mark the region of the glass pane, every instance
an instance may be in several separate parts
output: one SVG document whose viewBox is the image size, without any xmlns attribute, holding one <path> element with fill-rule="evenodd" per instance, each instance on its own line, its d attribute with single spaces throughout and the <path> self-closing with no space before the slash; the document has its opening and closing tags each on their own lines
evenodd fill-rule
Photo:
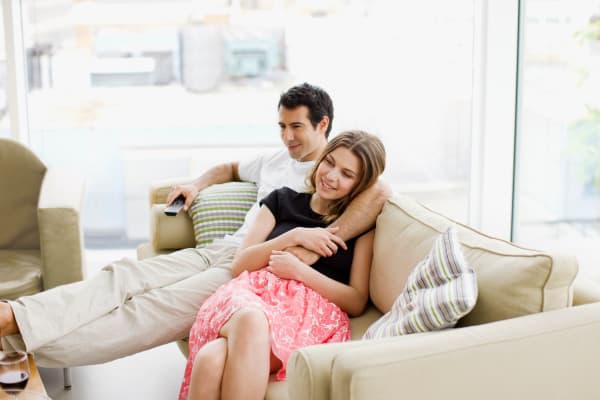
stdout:
<svg viewBox="0 0 600 400">
<path fill-rule="evenodd" d="M 600 1 L 553 1 L 529 0 L 525 3 L 524 53 L 521 78 L 522 94 L 520 100 L 519 137 L 515 239 L 527 245 L 575 254 L 578 258 L 582 273 L 600 278 L 600 168 L 600 49 Z"/>
<path fill-rule="evenodd" d="M 396 188 L 455 218 L 465 221 L 467 213 L 472 82 L 473 0 L 419 2 L 358 0 L 348 1 L 140 1 L 60 1 L 23 0 L 30 88 L 29 105 L 32 145 L 47 163 L 77 168 L 88 176 L 85 229 L 89 244 L 96 237 L 144 240 L 148 230 L 148 187 L 151 182 L 173 176 L 193 176 L 212 164 L 237 159 L 280 146 L 276 107 L 280 93 L 295 84 L 307 81 L 322 86 L 332 95 L 336 109 L 333 132 L 355 127 L 378 133 L 388 147 L 389 165 L 386 177 Z"/>
<path fill-rule="evenodd" d="M 10 137 L 8 112 L 7 91 L 7 62 L 5 40 L 3 8 L 3 3 L 0 3 L 0 137 Z"/>
</svg>

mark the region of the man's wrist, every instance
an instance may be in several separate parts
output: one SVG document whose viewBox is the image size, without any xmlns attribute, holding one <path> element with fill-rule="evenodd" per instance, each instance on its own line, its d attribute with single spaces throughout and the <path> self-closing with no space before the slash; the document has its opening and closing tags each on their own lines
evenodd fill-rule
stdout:
<svg viewBox="0 0 600 400">
<path fill-rule="evenodd" d="M 205 188 L 205 185 L 204 185 L 200 182 L 197 180 L 193 182 L 192 182 L 191 186 L 196 190 L 196 193 L 200 192 L 201 190 Z"/>
</svg>

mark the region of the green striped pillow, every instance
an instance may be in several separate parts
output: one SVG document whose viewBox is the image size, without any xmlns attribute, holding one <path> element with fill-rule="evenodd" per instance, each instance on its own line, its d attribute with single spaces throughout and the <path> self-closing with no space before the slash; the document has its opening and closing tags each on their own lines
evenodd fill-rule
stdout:
<svg viewBox="0 0 600 400">
<path fill-rule="evenodd" d="M 246 213 L 257 200 L 257 188 L 255 184 L 250 182 L 229 182 L 221 184 L 215 184 L 201 191 L 193 202 L 188 211 L 193 223 L 196 247 L 203 247 L 215 240 L 238 230 L 243 223 Z"/>
<path fill-rule="evenodd" d="M 363 338 L 370 339 L 436 330 L 454 326 L 459 319 L 471 311 L 476 303 L 478 293 L 475 273 L 468 265 L 462 253 L 455 229 L 451 227 L 438 238 L 428 256 L 416 266 L 409 276 L 405 287 L 388 312 L 369 327 Z"/>
</svg>

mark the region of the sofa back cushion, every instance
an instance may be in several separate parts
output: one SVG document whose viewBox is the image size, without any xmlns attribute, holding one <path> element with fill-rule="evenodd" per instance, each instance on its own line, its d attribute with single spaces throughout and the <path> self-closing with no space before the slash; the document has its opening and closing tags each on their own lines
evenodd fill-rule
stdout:
<svg viewBox="0 0 600 400">
<path fill-rule="evenodd" d="M 572 285 L 578 269 L 576 258 L 523 248 L 507 241 L 486 235 L 426 208 L 409 197 L 396 195 L 386 203 L 377 221 L 374 245 L 374 254 L 370 280 L 371 300 L 381 312 L 386 313 L 404 287 L 411 271 L 429 252 L 435 239 L 451 225 L 455 225 L 466 260 L 476 273 L 479 292 L 478 300 L 474 309 L 459 322 L 459 326 L 477 324 L 566 307 L 572 305 Z"/>
</svg>

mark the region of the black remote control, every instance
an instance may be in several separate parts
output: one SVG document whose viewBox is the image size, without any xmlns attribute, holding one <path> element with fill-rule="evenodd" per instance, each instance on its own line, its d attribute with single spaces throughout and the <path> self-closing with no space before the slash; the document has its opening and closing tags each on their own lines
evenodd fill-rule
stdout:
<svg viewBox="0 0 600 400">
<path fill-rule="evenodd" d="M 168 216 L 174 216 L 178 214 L 178 213 L 183 207 L 185 203 L 185 198 L 183 195 L 179 195 L 171 204 L 166 207 L 165 206 L 164 213 Z"/>
</svg>

